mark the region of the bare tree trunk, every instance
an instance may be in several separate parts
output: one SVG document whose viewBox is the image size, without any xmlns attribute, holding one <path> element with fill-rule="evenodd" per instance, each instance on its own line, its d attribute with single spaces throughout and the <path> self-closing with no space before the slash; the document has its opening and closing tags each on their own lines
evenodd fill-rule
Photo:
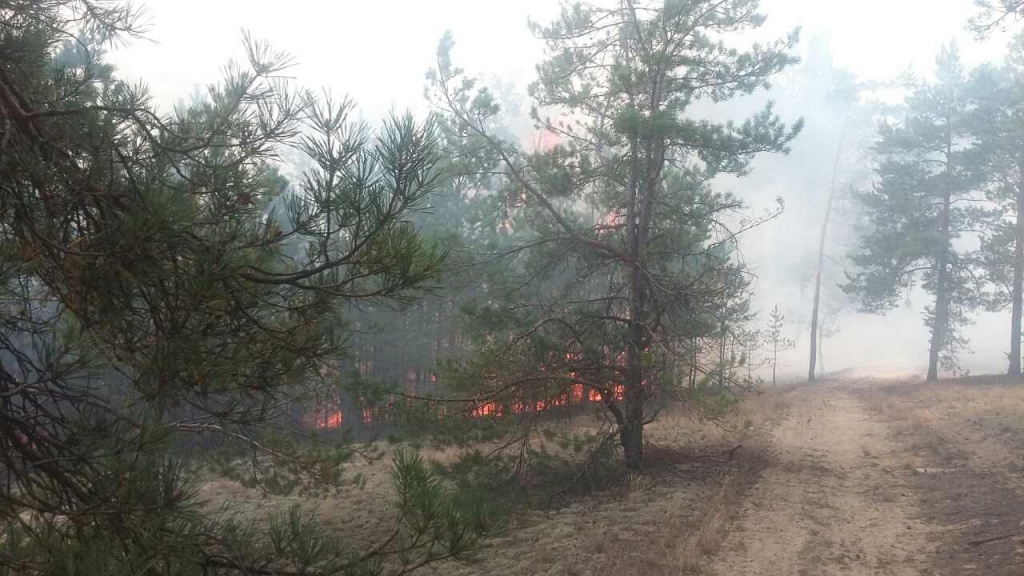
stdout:
<svg viewBox="0 0 1024 576">
<path fill-rule="evenodd" d="M 814 382 L 817 375 L 816 371 L 817 349 L 819 342 L 818 327 L 822 275 L 824 263 L 826 240 L 835 194 L 838 170 L 849 114 L 849 108 L 844 118 L 840 139 L 835 155 L 826 208 L 819 241 L 819 247 L 811 321 L 810 346 L 809 359 L 808 382 Z"/>
<path fill-rule="evenodd" d="M 1018 187 L 1016 201 L 1016 217 L 1013 270 L 1011 330 L 1009 364 L 1008 375 L 1021 376 L 1021 348 L 1022 308 L 1024 308 L 1024 269 L 1024 183 Z"/>
<path fill-rule="evenodd" d="M 689 385 L 692 390 L 696 388 L 698 368 L 697 364 L 698 360 L 698 339 L 694 336 L 691 340 L 691 364 L 689 374 Z"/>
<path fill-rule="evenodd" d="M 718 380 L 719 388 L 721 389 L 725 389 L 727 383 L 726 378 L 726 364 L 725 360 L 726 338 L 726 325 L 723 319 L 720 324 L 721 335 L 719 342 Z"/>
<path fill-rule="evenodd" d="M 819 340 L 818 327 L 822 274 L 824 261 L 827 232 L 833 200 L 834 190 L 829 193 L 826 213 L 819 241 L 819 250 L 817 268 L 815 278 L 815 287 L 811 320 L 808 382 L 814 382 L 816 378 L 817 349 Z"/>
<path fill-rule="evenodd" d="M 948 332 L 950 299 L 949 294 L 949 257 L 951 248 L 950 241 L 951 184 L 949 173 L 950 168 L 949 163 L 952 156 L 952 140 L 947 145 L 946 163 L 947 179 L 946 190 L 944 195 L 939 228 L 941 245 L 936 258 L 936 297 L 929 354 L 929 362 L 926 381 L 935 383 L 938 379 L 938 364 L 941 351 L 946 341 Z"/>
<path fill-rule="evenodd" d="M 937 268 L 936 297 L 930 346 L 928 370 L 926 378 L 927 382 L 936 382 L 938 378 L 938 366 L 940 354 L 945 340 L 948 327 L 949 300 L 948 293 L 948 243 L 944 242 L 942 253 L 938 257 Z M 947 222 L 944 228 L 948 231 L 948 215 Z M 947 207 L 943 212 L 949 212 Z"/>
<path fill-rule="evenodd" d="M 818 354 L 818 374 L 821 375 L 826 371 L 823 352 L 823 340 L 824 336 L 823 331 L 819 331 L 818 336 L 817 352 Z"/>
<path fill-rule="evenodd" d="M 729 379 L 737 379 L 737 370 L 738 368 L 736 360 L 736 338 L 731 336 L 729 343 L 729 364 L 730 368 L 729 375 Z"/>
<path fill-rule="evenodd" d="M 772 385 L 774 388 L 777 384 L 776 373 L 777 367 L 778 345 L 777 340 L 773 347 L 773 353 L 772 376 Z"/>
<path fill-rule="evenodd" d="M 814 382 L 816 378 L 817 349 L 819 342 L 819 315 L 821 288 L 827 233 L 834 196 L 834 188 L 829 192 L 826 211 L 819 241 L 819 250 L 815 282 L 815 287 L 811 320 L 810 344 L 808 378 L 808 382 Z"/>
</svg>

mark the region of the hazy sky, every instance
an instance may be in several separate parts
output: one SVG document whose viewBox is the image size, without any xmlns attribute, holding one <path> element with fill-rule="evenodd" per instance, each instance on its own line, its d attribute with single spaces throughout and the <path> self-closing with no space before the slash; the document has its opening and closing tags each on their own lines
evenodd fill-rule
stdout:
<svg viewBox="0 0 1024 576">
<path fill-rule="evenodd" d="M 392 108 L 420 107 L 424 73 L 432 61 L 437 42 L 446 29 L 453 30 L 457 44 L 456 61 L 472 72 L 497 75 L 524 84 L 531 79 L 533 63 L 541 56 L 541 47 L 526 27 L 528 16 L 544 22 L 557 13 L 558 0 L 288 0 L 144 0 L 151 26 L 148 42 L 138 42 L 114 56 L 126 76 L 145 79 L 161 102 L 172 102 L 217 79 L 224 62 L 241 56 L 240 30 L 245 29 L 292 53 L 300 64 L 293 72 L 303 86 L 325 87 L 354 97 L 366 115 L 373 116 Z M 804 41 L 817 34 L 829 39 L 837 62 L 864 77 L 891 77 L 913 64 L 917 70 L 928 71 L 939 44 L 957 37 L 968 61 L 998 57 L 1005 43 L 1001 38 L 981 45 L 964 32 L 963 24 L 973 11 L 972 0 L 763 0 L 762 11 L 770 17 L 764 31 L 779 35 L 796 26 L 802 26 Z"/>
</svg>

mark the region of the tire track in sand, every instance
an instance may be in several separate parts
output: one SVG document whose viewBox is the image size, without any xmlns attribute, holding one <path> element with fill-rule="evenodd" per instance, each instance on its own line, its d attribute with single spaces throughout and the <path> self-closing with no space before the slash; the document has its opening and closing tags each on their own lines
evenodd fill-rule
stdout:
<svg viewBox="0 0 1024 576">
<path fill-rule="evenodd" d="M 928 560 L 932 556 L 937 528 L 920 522 L 915 503 L 916 499 L 904 479 L 906 472 L 905 462 L 885 423 L 873 419 L 856 399 L 835 385 L 803 387 L 795 395 L 790 415 L 771 432 L 776 461 L 748 496 L 709 572 L 719 576 L 747 576 L 912 575 L 931 574 Z"/>
</svg>

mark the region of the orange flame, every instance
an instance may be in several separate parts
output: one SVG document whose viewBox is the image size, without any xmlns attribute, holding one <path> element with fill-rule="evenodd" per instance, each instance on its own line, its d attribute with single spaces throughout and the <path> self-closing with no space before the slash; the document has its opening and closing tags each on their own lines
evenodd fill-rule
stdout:
<svg viewBox="0 0 1024 576">
<path fill-rule="evenodd" d="M 476 418 L 493 415 L 501 416 L 501 407 L 493 402 L 489 402 L 475 408 L 470 412 L 470 416 Z"/>
<path fill-rule="evenodd" d="M 583 398 L 583 384 L 579 383 L 575 383 L 572 385 L 571 392 L 572 400 L 575 402 L 580 402 Z"/>
<path fill-rule="evenodd" d="M 327 414 L 322 417 L 317 417 L 316 427 L 321 429 L 326 428 L 337 428 L 341 426 L 344 417 L 340 411 L 335 411 L 335 412 Z"/>
<path fill-rule="evenodd" d="M 552 398 L 530 401 L 516 400 L 507 405 L 492 401 L 484 403 L 477 403 L 469 408 L 468 412 L 460 412 L 471 418 L 494 416 L 503 417 L 506 412 L 517 415 L 530 412 L 539 412 L 558 407 L 564 407 L 583 402 L 603 403 L 605 394 L 610 394 L 612 399 L 619 401 L 624 400 L 625 388 L 623 384 L 608 383 L 609 388 L 604 390 L 589 388 L 583 383 L 576 380 L 579 375 L 575 370 L 566 374 L 571 382 L 570 388 Z M 344 419 L 336 401 L 321 407 L 312 418 L 315 427 L 321 429 L 330 429 L 342 427 Z M 389 410 L 394 409 L 394 400 L 385 407 L 385 412 L 379 413 L 369 406 L 365 406 L 361 411 L 362 421 L 365 425 L 373 425 L 376 419 L 384 423 L 389 420 Z M 625 365 L 626 356 L 624 352 L 615 353 L 605 349 L 606 358 L 621 366 Z M 565 360 L 570 361 L 583 360 L 583 355 L 578 352 L 564 353 Z M 448 416 L 448 411 L 442 408 L 437 414 L 438 420 Z M 429 372 L 428 377 L 431 382 L 437 382 L 437 375 Z M 547 371 L 543 365 L 540 371 Z M 640 384 L 644 386 L 648 383 L 644 381 Z"/>
</svg>

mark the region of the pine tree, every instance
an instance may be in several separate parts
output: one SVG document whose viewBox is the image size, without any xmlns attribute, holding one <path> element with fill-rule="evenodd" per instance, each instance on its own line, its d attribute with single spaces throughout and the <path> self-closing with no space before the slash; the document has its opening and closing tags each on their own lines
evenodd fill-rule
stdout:
<svg viewBox="0 0 1024 576">
<path fill-rule="evenodd" d="M 785 317 L 779 309 L 778 305 L 775 305 L 770 312 L 769 317 L 769 321 L 764 332 L 765 343 L 771 351 L 772 356 L 770 360 L 772 371 L 772 386 L 777 386 L 777 370 L 779 361 L 778 357 L 780 351 L 785 351 L 791 349 L 795 346 L 794 342 L 783 335 L 785 326 Z"/>
<path fill-rule="evenodd" d="M 1024 140 L 1024 67 L 1024 37 L 1018 36 L 1013 44 L 1006 64 L 1000 68 L 985 66 L 972 73 L 972 94 L 976 107 L 972 124 L 976 133 L 987 199 L 999 206 L 1003 215 L 987 230 L 982 239 L 982 260 L 989 284 L 995 288 L 989 307 L 995 311 L 1010 307 L 1009 375 L 1021 375 L 1021 329 L 1024 301 L 1024 157 L 1020 154 Z"/>
<path fill-rule="evenodd" d="M 953 245 L 962 235 L 978 229 L 985 214 L 978 207 L 977 157 L 972 147 L 971 118 L 967 84 L 956 46 L 944 47 L 937 59 L 937 81 L 918 87 L 909 98 L 907 115 L 902 122 L 882 125 L 876 150 L 878 183 L 860 197 L 869 224 L 852 259 L 859 269 L 851 275 L 846 289 L 859 295 L 866 310 L 880 312 L 896 306 L 901 289 L 910 289 L 918 279 L 935 300 L 926 312 L 926 323 L 931 332 L 927 381 L 937 381 L 940 367 L 955 370 L 957 352 L 966 344 L 958 328 L 968 321 L 968 313 L 979 304 L 981 287 L 975 282 L 975 253 Z"/>
<path fill-rule="evenodd" d="M 415 396 L 434 393 L 443 383 L 442 367 L 448 360 L 462 357 L 467 351 L 466 333 L 469 329 L 461 307 L 481 293 L 481 279 L 490 274 L 487 253 L 496 247 L 492 244 L 500 238 L 488 225 L 493 209 L 490 197 L 496 184 L 488 173 L 494 164 L 468 151 L 475 145 L 449 126 L 438 131 L 441 138 L 441 154 L 448 159 L 437 187 L 422 208 L 408 216 L 423 235 L 446 245 L 447 253 L 444 269 L 436 280 L 430 283 L 429 293 L 412 304 L 403 306 L 361 306 L 350 314 L 350 320 L 359 327 L 352 339 L 348 365 L 357 368 L 355 378 L 376 380 L 397 395 Z M 495 96 L 511 109 L 517 102 L 507 89 Z M 435 116 L 434 121 L 443 125 L 447 119 Z M 376 429 L 383 423 L 378 417 L 373 424 Z M 386 404 L 395 398 L 380 397 Z"/>
<path fill-rule="evenodd" d="M 611 417 L 628 466 L 636 470 L 642 461 L 643 431 L 661 397 L 657 390 L 672 390 L 683 381 L 691 341 L 717 333 L 725 303 L 742 300 L 749 282 L 735 258 L 735 234 L 763 219 L 748 220 L 732 231 L 723 224 L 725 215 L 743 209 L 740 200 L 711 188 L 711 180 L 722 174 L 745 175 L 757 153 L 782 151 L 800 128 L 785 126 L 769 106 L 741 124 L 695 119 L 689 108 L 698 101 L 721 102 L 766 87 L 771 77 L 795 61 L 789 53 L 797 35 L 742 51 L 733 48 L 730 37 L 763 24 L 757 0 L 670 0 L 663 2 L 621 2 L 610 8 L 578 4 L 565 7 L 560 18 L 549 26 L 531 25 L 549 51 L 531 91 L 535 102 L 535 122 L 561 143 L 532 153 L 495 135 L 488 126 L 497 113 L 492 97 L 450 64 L 451 39 L 441 42 L 431 97 L 463 133 L 476 136 L 484 151 L 499 162 L 518 246 L 510 250 L 519 282 L 491 302 L 491 348 L 481 353 L 465 380 L 490 384 L 483 397 L 556 399 L 580 385 L 600 396 Z"/>
<path fill-rule="evenodd" d="M 979 36 L 983 37 L 1004 26 L 1007 20 L 1018 20 L 1024 12 L 1024 0 L 974 0 L 979 12 L 970 19 L 968 26 Z"/>
<path fill-rule="evenodd" d="M 441 161 L 436 128 L 399 115 L 376 131 L 350 121 L 350 103 L 293 89 L 280 77 L 291 59 L 247 37 L 247 66 L 230 65 L 223 82 L 168 115 L 153 109 L 143 88 L 118 81 L 101 57 L 105 44 L 137 35 L 137 12 L 122 4 L 81 0 L 41 0 L 0 4 L 0 436 L 0 462 L 6 473 L 0 512 L 4 544 L 0 572 L 7 574 L 337 574 L 403 573 L 440 558 L 463 557 L 491 524 L 481 500 L 450 492 L 413 453 L 395 458 L 396 515 L 393 535 L 365 550 L 356 549 L 297 511 L 256 527 L 211 514 L 196 501 L 196 482 L 202 473 L 225 472 L 267 492 L 332 493 L 347 482 L 340 472 L 353 449 L 340 440 L 305 437 L 292 419 L 318 390 L 336 384 L 323 375 L 346 350 L 345 311 L 355 303 L 409 302 L 438 272 L 444 252 L 409 225 L 406 218 L 436 187 Z M 278 173 L 280 151 L 297 148 L 311 167 L 293 184 Z"/>
</svg>

